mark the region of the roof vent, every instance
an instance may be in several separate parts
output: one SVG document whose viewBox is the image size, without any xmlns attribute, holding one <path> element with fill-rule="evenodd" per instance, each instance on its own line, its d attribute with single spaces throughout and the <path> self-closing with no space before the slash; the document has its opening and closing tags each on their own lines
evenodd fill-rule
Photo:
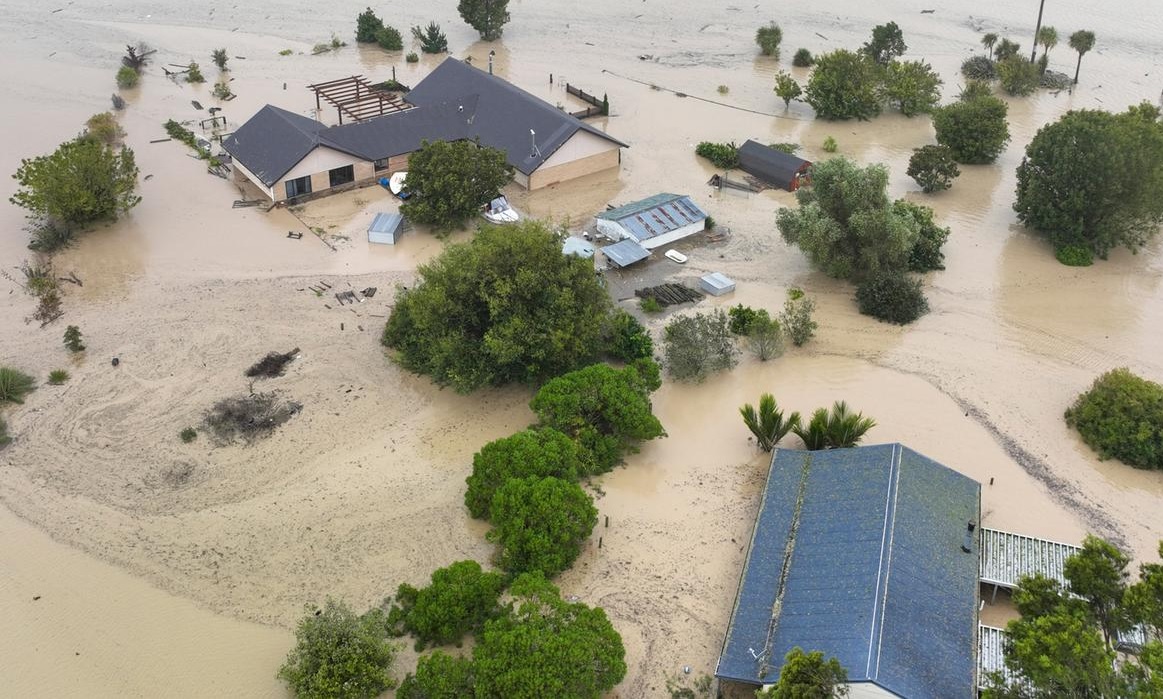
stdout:
<svg viewBox="0 0 1163 699">
<path fill-rule="evenodd" d="M 967 530 L 962 544 L 961 545 L 961 550 L 965 553 L 972 553 L 973 547 L 974 532 L 976 528 L 976 524 L 970 520 L 967 524 Z"/>
</svg>

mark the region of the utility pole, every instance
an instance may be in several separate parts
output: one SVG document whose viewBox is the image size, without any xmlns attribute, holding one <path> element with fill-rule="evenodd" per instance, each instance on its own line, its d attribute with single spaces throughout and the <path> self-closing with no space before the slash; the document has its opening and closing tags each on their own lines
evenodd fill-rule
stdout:
<svg viewBox="0 0 1163 699">
<path fill-rule="evenodd" d="M 1034 39 L 1030 62 L 1033 63 L 1036 61 L 1036 52 L 1038 44 L 1038 34 L 1039 34 L 1043 16 L 1043 12 L 1045 0 L 1040 0 L 1040 4 L 1037 22 L 1035 30 Z"/>
</svg>

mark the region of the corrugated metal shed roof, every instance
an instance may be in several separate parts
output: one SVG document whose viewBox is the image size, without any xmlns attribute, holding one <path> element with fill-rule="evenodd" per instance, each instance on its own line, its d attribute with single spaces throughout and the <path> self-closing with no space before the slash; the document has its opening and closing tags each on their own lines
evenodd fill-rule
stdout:
<svg viewBox="0 0 1163 699">
<path fill-rule="evenodd" d="M 708 215 L 686 195 L 663 193 L 598 214 L 596 218 L 617 222 L 640 242 L 706 219 Z"/>
<path fill-rule="evenodd" d="M 604 247 L 601 249 L 609 261 L 619 267 L 626 267 L 649 257 L 650 253 L 633 240 L 626 239 L 614 244 Z"/>
<path fill-rule="evenodd" d="M 785 654 L 797 646 L 837 657 L 853 682 L 871 681 L 903 697 L 974 697 L 978 556 L 962 552 L 968 521 L 978 522 L 980 485 L 898 444 L 805 453 L 780 449 L 774 456 L 732 619 L 716 673 L 721 678 L 757 684 L 776 682 Z"/>
<path fill-rule="evenodd" d="M 810 165 L 810 162 L 796 156 L 779 151 L 752 140 L 748 140 L 738 149 L 739 168 L 753 176 L 790 191 L 796 175 Z"/>
<path fill-rule="evenodd" d="M 398 213 L 377 213 L 368 229 L 368 233 L 393 233 L 399 228 L 404 216 Z"/>
<path fill-rule="evenodd" d="M 1064 586 L 1068 584 L 1063 573 L 1065 560 L 1080 551 L 1080 547 L 1003 531 L 983 528 L 981 532 L 980 565 L 980 581 L 1008 588 L 1016 588 L 1021 577 L 1038 574 L 1056 580 Z"/>
</svg>

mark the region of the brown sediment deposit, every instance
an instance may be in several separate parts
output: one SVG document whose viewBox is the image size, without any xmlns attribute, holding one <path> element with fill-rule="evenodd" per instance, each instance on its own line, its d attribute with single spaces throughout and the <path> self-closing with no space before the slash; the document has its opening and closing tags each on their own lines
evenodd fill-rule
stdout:
<svg viewBox="0 0 1163 699">
<path fill-rule="evenodd" d="M 898 441 L 983 482 L 983 525 L 1072 542 L 1090 531 L 1114 539 L 1145 560 L 1162 537 L 1163 475 L 1099 460 L 1063 423 L 1062 411 L 1102 370 L 1121 365 L 1163 380 L 1159 328 L 1163 326 L 1163 243 L 1079 269 L 1058 265 L 1046 243 L 1017 226 L 1012 209 L 1015 167 L 1037 128 L 1070 108 L 1118 108 L 1158 97 L 1163 16 L 1154 2 L 1093 7 L 1076 0 L 1057 4 L 1047 21 L 1066 32 L 1088 27 L 1100 36 L 1076 90 L 1009 101 L 1013 142 L 995 165 L 965 167 L 950 192 L 924 196 L 904 173 L 911 148 L 933 142 L 929 120 L 888 114 L 863 124 L 816 122 L 805 105 L 784 106 L 772 91 L 772 76 L 789 62 L 756 57 L 753 28 L 773 18 L 752 7 L 600 0 L 581 9 L 558 1 L 515 5 L 502 42 L 485 44 L 447 8 L 440 17 L 454 53 L 483 67 L 494 49 L 494 71 L 552 103 L 581 109 L 563 83 L 610 96 L 611 117 L 591 122 L 630 143 L 620 170 L 529 193 L 508 192 L 517 209 L 582 229 L 597 210 L 661 191 L 688 193 L 732 233 L 724 242 L 679 245 L 691 260 L 683 267 L 660 258 L 640 273 L 654 284 L 722 270 L 738 282 L 738 292 L 647 319 L 657 338 L 668 315 L 742 303 L 778 311 L 787 288 L 798 285 L 818 301 L 818 337 L 766 364 L 746 355 L 737 368 L 698 385 L 664 384 L 653 404 L 668 433 L 594 484 L 602 522 L 578 563 L 558 579 L 564 593 L 604 607 L 627 643 L 629 672 L 615 696 L 665 696 L 665 680 L 690 664 L 695 674 L 714 671 L 768 462 L 749 440 L 736 408 L 772 391 L 784 408 L 807 412 L 841 399 L 878 421 L 868 442 Z M 458 395 L 402 371 L 384 355 L 378 339 L 399 285 L 412 285 L 415 268 L 448 244 L 419 229 L 393 248 L 365 243 L 370 216 L 396 205 L 381 187 L 369 187 L 288 209 L 230 208 L 247 193 L 212 176 L 176 142 L 160 143 L 163 121 L 206 118 L 189 103 L 217 104 L 208 87 L 171 82 L 155 64 L 127 98 L 121 120 L 141 167 L 143 201 L 127 218 L 89 233 L 55 259 L 60 274 L 76 273 L 85 286 L 65 285 L 65 318 L 44 330 L 24 322 L 34 303 L 13 286 L 0 297 L 0 358 L 39 376 L 65 365 L 74 376 L 65 386 L 43 386 L 4 416 L 16 441 L 0 452 L 0 501 L 21 519 L 0 512 L 0 610 L 20 628 L 0 642 L 20 696 L 137 696 L 166 685 L 171 696 L 280 696 L 274 674 L 305 604 L 333 595 L 361 608 L 459 558 L 487 561 L 486 525 L 469 519 L 460 502 L 475 450 L 530 423 L 527 387 Z M 211 49 L 226 45 L 237 99 L 222 105 L 232 130 L 267 101 L 310 116 L 315 103 L 305 84 L 354 74 L 415 84 L 442 58 L 425 56 L 415 65 L 373 47 L 351 46 L 315 57 L 309 49 L 335 32 L 349 41 L 359 4 L 188 7 L 128 0 L 111 7 L 81 0 L 52 15 L 44 5 L 20 0 L 4 12 L 0 171 L 14 172 L 21 158 L 48 152 L 107 106 L 123 45 L 143 39 L 159 49 L 156 63 L 208 62 Z M 778 237 L 774 211 L 795 201 L 786 191 L 747 194 L 707 188 L 713 168 L 693 155 L 697 141 L 796 141 L 808 159 L 821 159 L 824 137 L 835 137 L 841 155 L 890 165 L 890 193 L 931 206 L 951 230 L 945 269 L 925 279 L 932 312 L 905 329 L 858 315 L 849 285 L 822 277 Z M 863 43 L 872 24 L 893 19 L 902 25 L 912 58 L 926 58 L 944 76 L 947 98 L 959 89 L 958 64 L 977 50 L 978 31 L 994 31 L 1029 45 L 1034 13 L 996 0 L 924 15 L 900 2 L 870 4 L 845 1 L 782 16 L 785 58 L 801 45 L 815 52 Z M 220 398 L 247 392 L 245 369 L 271 349 L 301 348 L 284 375 L 261 383 L 304 407 L 269 439 L 226 447 L 177 438 Z M 7 270 L 29 256 L 19 209 L 0 205 L 0 261 Z M 80 326 L 89 349 L 72 359 L 60 344 L 65 323 Z M 402 6 L 391 13 L 398 29 L 429 21 L 425 8 Z M 361 303 L 340 306 L 331 293 L 375 286 L 380 292 Z M 1063 44 L 1050 55 L 1054 69 L 1072 68 L 1075 55 Z M 156 636 L 159 616 L 183 643 L 172 647 Z M 16 183 L 3 176 L 0 193 L 7 199 Z"/>
</svg>

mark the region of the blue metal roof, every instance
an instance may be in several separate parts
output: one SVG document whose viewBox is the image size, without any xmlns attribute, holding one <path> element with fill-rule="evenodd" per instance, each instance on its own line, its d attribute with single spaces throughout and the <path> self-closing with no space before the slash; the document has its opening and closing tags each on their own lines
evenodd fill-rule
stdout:
<svg viewBox="0 0 1163 699">
<path fill-rule="evenodd" d="M 775 454 L 734 611 L 716 674 L 722 678 L 754 684 L 776 683 L 785 655 L 795 646 L 838 658 L 852 682 L 872 682 L 902 697 L 974 697 L 978 556 L 961 550 L 969 522 L 980 522 L 980 484 L 898 444 L 808 452 L 779 449 Z"/>
<path fill-rule="evenodd" d="M 617 243 L 601 248 L 602 252 L 606 255 L 607 259 L 618 267 L 626 267 L 650 256 L 650 252 L 631 239 L 626 239 Z"/>
<path fill-rule="evenodd" d="M 662 235 L 707 218 L 707 214 L 691 200 L 689 196 L 663 193 L 598 214 L 596 218 L 614 221 L 618 223 L 639 241 Z"/>
</svg>

